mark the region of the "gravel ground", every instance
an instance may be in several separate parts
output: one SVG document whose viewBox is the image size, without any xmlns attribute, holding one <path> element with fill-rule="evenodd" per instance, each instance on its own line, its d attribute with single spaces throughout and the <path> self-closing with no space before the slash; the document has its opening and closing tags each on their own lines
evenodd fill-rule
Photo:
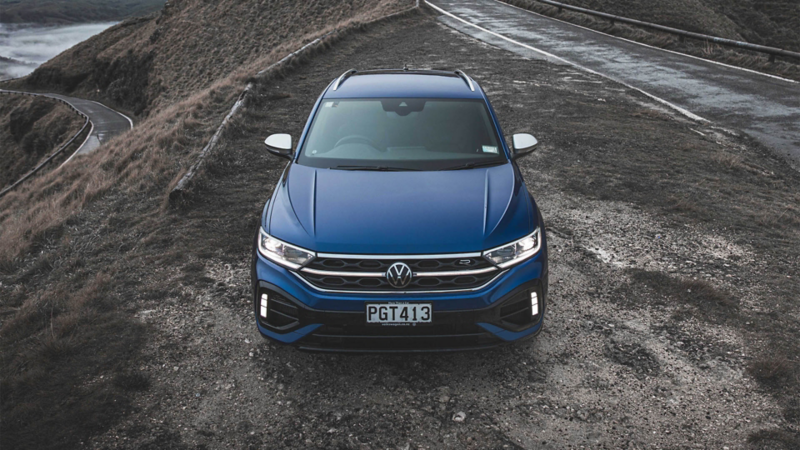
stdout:
<svg viewBox="0 0 800 450">
<path fill-rule="evenodd" d="M 789 396 L 797 386 L 786 380 L 774 390 L 746 369 L 778 341 L 797 341 L 798 246 L 797 209 L 799 176 L 746 136 L 690 121 L 617 84 L 570 68 L 522 58 L 463 36 L 424 14 L 374 27 L 344 39 L 326 52 L 276 78 L 259 83 L 256 94 L 227 131 L 187 204 L 155 215 L 142 205 L 157 201 L 111 194 L 105 201 L 109 208 L 86 213 L 75 223 L 127 224 L 73 235 L 73 245 L 123 239 L 130 246 L 106 248 L 107 256 L 86 264 L 118 264 L 115 294 L 126 300 L 131 322 L 146 330 L 145 342 L 131 353 L 124 380 L 129 399 L 109 429 L 84 443 L 91 448 L 734 448 L 753 446 L 792 448 L 797 442 L 797 420 Z M 551 241 L 551 288 L 545 328 L 536 339 L 486 352 L 437 355 L 334 355 L 305 353 L 261 339 L 252 316 L 249 282 L 250 247 L 261 209 L 285 165 L 262 149 L 263 137 L 278 131 L 298 135 L 316 98 L 328 82 L 348 68 L 403 66 L 463 69 L 485 87 L 507 134 L 528 130 L 543 142 L 535 154 L 519 162 L 526 180 L 543 213 Z M 764 225 L 746 227 L 754 214 L 764 218 Z M 744 201 L 736 189 L 744 189 L 751 201 Z M 135 285 L 135 294 L 119 293 Z"/>
</svg>

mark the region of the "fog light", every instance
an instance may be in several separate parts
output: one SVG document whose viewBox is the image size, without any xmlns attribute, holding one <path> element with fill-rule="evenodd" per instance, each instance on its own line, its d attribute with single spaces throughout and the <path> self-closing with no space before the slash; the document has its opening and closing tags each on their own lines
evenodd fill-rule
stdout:
<svg viewBox="0 0 800 450">
<path fill-rule="evenodd" d="M 261 294 L 260 307 L 260 315 L 261 317 L 266 319 L 267 317 L 267 308 L 268 296 L 265 292 Z"/>
<path fill-rule="evenodd" d="M 539 314 L 538 296 L 536 292 L 531 292 L 530 299 L 531 297 L 531 312 L 532 316 L 535 316 Z"/>
</svg>

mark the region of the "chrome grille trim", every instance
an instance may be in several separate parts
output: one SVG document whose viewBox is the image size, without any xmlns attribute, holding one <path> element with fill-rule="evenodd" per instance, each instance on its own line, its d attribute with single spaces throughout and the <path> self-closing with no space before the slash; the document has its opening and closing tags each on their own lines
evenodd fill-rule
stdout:
<svg viewBox="0 0 800 450">
<path fill-rule="evenodd" d="M 488 267 L 488 268 L 460 271 L 453 271 L 431 272 L 414 272 L 413 275 L 415 277 L 433 277 L 456 276 L 465 276 L 482 274 L 500 270 L 495 267 Z"/>
<path fill-rule="evenodd" d="M 427 293 L 468 292 L 483 287 L 504 270 L 488 259 L 483 257 L 481 252 L 467 252 L 444 254 L 399 254 L 395 255 L 379 254 L 348 254 L 320 253 L 305 266 L 292 271 L 307 284 L 323 292 L 358 293 L 391 293 L 422 292 Z M 411 277 L 410 285 L 399 288 L 392 287 L 387 270 L 399 263 L 407 264 L 411 270 Z"/>
<path fill-rule="evenodd" d="M 345 254 L 323 253 L 316 253 L 317 258 L 359 259 L 368 259 L 387 260 L 391 259 L 396 260 L 434 259 L 465 258 L 482 257 L 482 252 L 474 252 L 470 253 L 435 254 L 408 254 L 396 255 L 374 254 Z"/>
<path fill-rule="evenodd" d="M 358 272 L 326 271 L 314 269 L 306 267 L 300 270 L 303 272 L 323 276 L 354 277 L 372 277 L 376 278 L 385 276 L 385 272 Z M 465 276 L 482 274 L 499 270 L 495 267 L 488 267 L 488 268 L 460 271 L 425 272 L 414 272 L 413 277 L 431 277 L 454 276 Z"/>
<path fill-rule="evenodd" d="M 304 272 L 317 275 L 326 276 L 351 277 L 385 277 L 386 274 L 383 272 L 352 272 L 330 271 L 326 271 L 314 269 L 306 267 L 300 270 Z"/>
</svg>

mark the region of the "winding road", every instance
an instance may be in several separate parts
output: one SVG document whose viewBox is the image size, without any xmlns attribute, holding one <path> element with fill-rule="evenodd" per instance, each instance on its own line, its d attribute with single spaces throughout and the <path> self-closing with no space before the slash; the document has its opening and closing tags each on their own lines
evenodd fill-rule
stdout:
<svg viewBox="0 0 800 450">
<path fill-rule="evenodd" d="M 44 94 L 50 97 L 61 99 L 69 103 L 75 108 L 88 116 L 93 126 L 92 132 L 87 139 L 74 155 L 90 153 L 100 146 L 103 143 L 120 134 L 133 128 L 133 124 L 132 120 L 123 114 L 94 101 L 71 97 L 58 94 Z"/>
<path fill-rule="evenodd" d="M 496 0 L 427 0 L 428 4 L 443 15 L 438 19 L 448 26 L 493 45 L 527 57 L 543 59 L 562 64 L 569 64 L 606 77 L 638 90 L 696 120 L 709 120 L 726 127 L 744 131 L 770 147 L 779 155 L 800 164 L 800 83 L 673 52 L 663 50 L 615 37 L 514 7 Z"/>
<path fill-rule="evenodd" d="M 93 151 L 103 143 L 120 134 L 133 128 L 133 122 L 125 115 L 97 102 L 58 94 L 35 94 L 36 95 L 59 99 L 68 103 L 88 117 L 92 125 L 92 131 L 77 151 L 73 153 L 70 159 L 76 155 L 89 153 Z M 4 92 L 21 93 L 22 92 L 4 90 L 0 89 L 0 92 Z"/>
</svg>

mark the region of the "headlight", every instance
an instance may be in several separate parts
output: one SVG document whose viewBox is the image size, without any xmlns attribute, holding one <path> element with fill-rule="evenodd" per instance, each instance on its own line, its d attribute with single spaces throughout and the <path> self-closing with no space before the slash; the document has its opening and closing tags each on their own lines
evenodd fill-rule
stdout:
<svg viewBox="0 0 800 450">
<path fill-rule="evenodd" d="M 281 241 L 267 234 L 262 228 L 259 233 L 259 239 L 258 241 L 260 253 L 265 257 L 279 264 L 292 269 L 297 269 L 315 257 L 314 253 Z"/>
<path fill-rule="evenodd" d="M 540 230 L 538 227 L 533 233 L 517 241 L 483 252 L 483 256 L 489 259 L 501 268 L 506 268 L 522 261 L 538 253 L 541 247 L 541 237 Z"/>
</svg>

